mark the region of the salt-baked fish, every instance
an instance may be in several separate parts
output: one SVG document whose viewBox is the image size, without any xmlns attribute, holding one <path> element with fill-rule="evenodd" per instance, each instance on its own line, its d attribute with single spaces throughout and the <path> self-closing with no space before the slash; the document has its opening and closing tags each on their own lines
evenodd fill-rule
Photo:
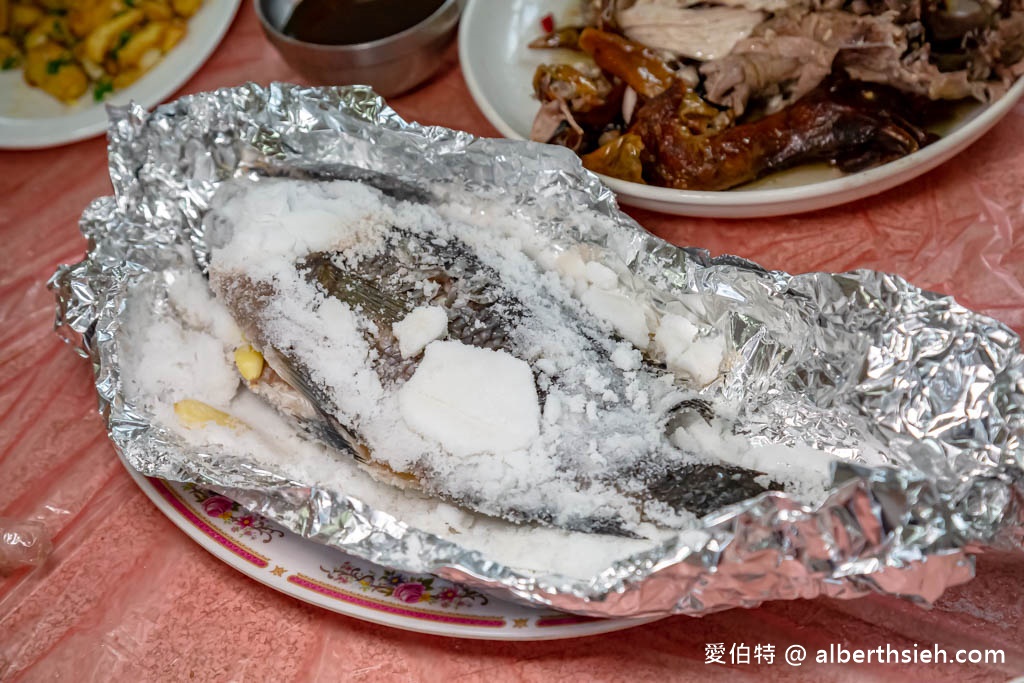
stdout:
<svg viewBox="0 0 1024 683">
<path fill-rule="evenodd" d="M 627 298 L 618 273 L 584 251 L 563 250 L 552 264 L 528 255 L 519 235 L 480 229 L 416 198 L 399 199 L 364 182 L 267 179 L 226 184 L 218 193 L 207 219 L 210 286 L 268 365 L 249 386 L 280 409 L 314 426 L 317 435 L 353 455 L 376 477 L 417 489 L 482 513 L 521 523 L 539 523 L 586 532 L 642 535 L 645 524 L 681 527 L 687 520 L 776 487 L 757 471 L 711 460 L 678 438 L 688 423 L 710 419 L 710 407 L 665 367 L 699 363 L 664 341 L 643 354 L 652 338 L 670 333 L 667 321 L 652 331 L 648 312 Z M 722 359 L 711 354 L 714 372 Z M 691 351 L 700 347 L 690 332 Z"/>
</svg>

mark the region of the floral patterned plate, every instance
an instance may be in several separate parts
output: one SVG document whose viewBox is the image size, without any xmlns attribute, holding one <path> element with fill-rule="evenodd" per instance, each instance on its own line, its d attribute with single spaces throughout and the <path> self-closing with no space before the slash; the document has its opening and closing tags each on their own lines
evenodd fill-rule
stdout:
<svg viewBox="0 0 1024 683">
<path fill-rule="evenodd" d="M 124 463 L 127 470 L 146 495 L 175 524 L 210 553 L 251 578 L 298 599 L 354 618 L 408 630 L 455 637 L 500 640 L 544 640 L 585 636 L 625 629 L 657 619 L 597 619 L 516 605 L 434 576 L 409 575 L 372 564 L 296 535 L 259 516 L 251 514 L 229 499 L 193 485 L 145 477 Z"/>
</svg>

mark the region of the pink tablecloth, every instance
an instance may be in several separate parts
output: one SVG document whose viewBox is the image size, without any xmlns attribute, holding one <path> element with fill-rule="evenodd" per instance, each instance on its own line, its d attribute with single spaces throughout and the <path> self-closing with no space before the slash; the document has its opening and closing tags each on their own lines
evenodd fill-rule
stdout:
<svg viewBox="0 0 1024 683">
<path fill-rule="evenodd" d="M 54 537 L 55 551 L 46 566 L 0 579 L 0 680 L 275 680 L 563 680 L 771 679 L 839 681 L 865 678 L 925 680 L 1004 680 L 1024 670 L 1024 557 L 986 556 L 979 559 L 977 580 L 949 591 L 931 611 L 889 598 L 798 601 L 722 613 L 699 619 L 678 617 L 619 633 L 566 642 L 504 643 L 453 640 L 398 631 L 331 614 L 265 588 L 215 560 L 176 529 L 137 489 L 118 463 L 97 416 L 90 369 L 52 334 L 53 303 L 43 284 L 58 263 L 78 260 L 85 246 L 75 224 L 90 199 L 110 192 L 103 139 L 51 150 L 0 154 L 0 517 L 44 520 Z M 874 268 L 900 273 L 919 285 L 956 295 L 962 302 L 1000 318 L 1021 332 L 1024 328 L 1024 110 L 1019 106 L 993 131 L 962 156 L 918 180 L 880 196 L 833 210 L 795 217 L 737 222 L 675 218 L 642 211 L 631 212 L 644 226 L 674 242 L 737 254 L 786 270 Z M 706 643 L 819 646 L 896 647 L 1000 648 L 1006 653 L 1003 665 L 803 665 L 705 665 Z M 299 80 L 264 40 L 249 4 L 245 4 L 221 48 L 180 94 L 248 81 Z M 392 102 L 407 119 L 496 135 L 469 97 L 453 49 L 439 77 L 420 90 Z"/>
</svg>

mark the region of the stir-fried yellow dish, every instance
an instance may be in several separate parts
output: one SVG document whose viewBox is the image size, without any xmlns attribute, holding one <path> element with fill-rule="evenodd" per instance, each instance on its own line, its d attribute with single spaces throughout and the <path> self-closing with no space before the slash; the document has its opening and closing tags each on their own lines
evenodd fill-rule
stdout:
<svg viewBox="0 0 1024 683">
<path fill-rule="evenodd" d="M 183 38 L 187 29 L 187 21 L 200 7 L 202 0 L 44 0 L 24 1 L 0 0 L 0 69 L 9 70 L 22 67 L 26 82 L 67 103 L 75 102 L 90 90 L 94 99 L 99 102 L 110 92 L 128 86 L 150 69 Z"/>
</svg>

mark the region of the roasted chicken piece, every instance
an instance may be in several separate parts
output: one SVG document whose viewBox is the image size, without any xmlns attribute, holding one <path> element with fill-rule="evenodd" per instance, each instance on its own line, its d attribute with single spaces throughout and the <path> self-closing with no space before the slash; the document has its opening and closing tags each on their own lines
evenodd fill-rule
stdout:
<svg viewBox="0 0 1024 683">
<path fill-rule="evenodd" d="M 581 160 L 584 167 L 596 173 L 632 182 L 644 183 L 641 157 L 644 147 L 642 139 L 637 134 L 625 134 L 616 137 L 596 150 L 583 156 Z"/>
<path fill-rule="evenodd" d="M 878 90 L 862 84 L 863 91 L 851 86 L 821 87 L 788 108 L 754 122 L 736 126 L 717 133 L 700 134 L 679 115 L 690 94 L 683 84 L 678 82 L 663 94 L 646 102 L 638 111 L 629 132 L 642 140 L 645 179 L 650 183 L 678 189 L 703 190 L 725 190 L 756 179 L 767 173 L 814 161 L 832 161 L 845 170 L 855 170 L 901 157 L 913 152 L 932 139 L 929 135 L 886 106 L 886 98 Z"/>
<path fill-rule="evenodd" d="M 535 94 L 542 102 L 558 100 L 565 101 L 575 113 L 585 113 L 605 104 L 613 89 L 613 85 L 599 70 L 565 64 L 540 65 L 534 75 L 533 86 Z"/>
<path fill-rule="evenodd" d="M 653 97 L 665 91 L 676 79 L 676 74 L 661 57 L 648 47 L 611 33 L 587 27 L 581 34 L 579 40 L 579 47 L 593 58 L 598 66 L 617 77 L 643 97 Z"/>
<path fill-rule="evenodd" d="M 538 66 L 533 84 L 536 97 L 543 103 L 535 119 L 531 133 L 531 140 L 562 145 L 580 153 L 596 147 L 600 132 L 620 113 L 624 87 L 622 83 L 609 81 L 598 67 L 584 65 L 555 64 Z"/>
<path fill-rule="evenodd" d="M 530 139 L 565 146 L 580 154 L 585 154 L 612 143 L 614 147 L 596 156 L 619 158 L 621 142 L 615 142 L 632 115 L 638 95 L 647 98 L 664 91 L 676 78 L 676 74 L 662 58 L 649 49 L 614 34 L 587 27 L 579 35 L 577 47 L 592 57 L 596 65 L 545 64 L 537 68 L 533 84 L 536 97 L 542 102 L 531 131 Z"/>
</svg>

